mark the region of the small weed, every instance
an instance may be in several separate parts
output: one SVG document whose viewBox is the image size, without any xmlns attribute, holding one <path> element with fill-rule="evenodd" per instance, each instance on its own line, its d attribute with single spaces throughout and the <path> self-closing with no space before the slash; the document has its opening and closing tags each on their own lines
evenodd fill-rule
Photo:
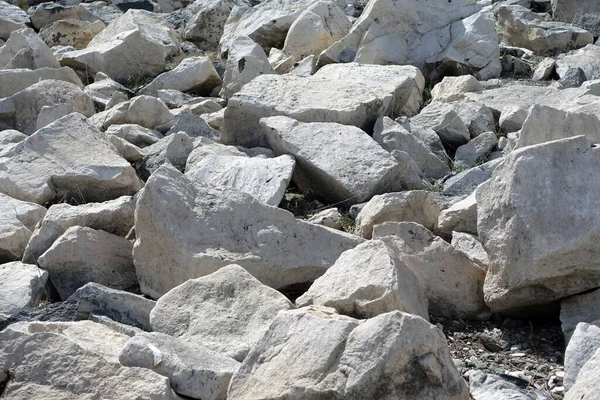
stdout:
<svg viewBox="0 0 600 400">
<path fill-rule="evenodd" d="M 341 213 L 342 217 L 341 223 L 342 225 L 342 230 L 346 232 L 354 234 L 356 226 L 356 222 L 354 218 L 347 212 L 343 212 Z"/>
<path fill-rule="evenodd" d="M 144 86 L 150 83 L 154 78 L 155 77 L 149 76 L 143 76 L 139 75 L 137 76 L 130 76 L 127 80 L 124 85 L 130 90 L 135 93 L 137 91 Z"/>
</svg>

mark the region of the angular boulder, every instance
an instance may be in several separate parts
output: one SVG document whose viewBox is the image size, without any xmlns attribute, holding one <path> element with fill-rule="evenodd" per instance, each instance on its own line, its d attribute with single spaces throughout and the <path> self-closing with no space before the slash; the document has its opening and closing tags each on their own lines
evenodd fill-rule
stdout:
<svg viewBox="0 0 600 400">
<path fill-rule="evenodd" d="M 583 366 L 580 370 L 575 383 L 565 395 L 565 400 L 580 400 L 595 397 L 600 389 L 600 383 L 597 378 L 600 373 L 600 349 L 598 349 L 588 361 Z"/>
<path fill-rule="evenodd" d="M 9 97 L 22 90 L 26 89 L 31 86 L 42 80 L 60 80 L 74 84 L 83 90 L 83 85 L 80 79 L 72 69 L 66 67 L 58 68 L 50 68 L 44 67 L 35 70 L 23 69 L 16 69 L 0 70 L 0 98 Z"/>
<path fill-rule="evenodd" d="M 11 69 L 20 68 L 35 69 L 47 67 L 50 68 L 60 68 L 59 62 L 50 49 L 38 36 L 33 29 L 27 28 L 13 31 L 4 45 L 0 49 L 0 69 Z"/>
<path fill-rule="evenodd" d="M 574 385 L 581 369 L 600 347 L 600 327 L 584 323 L 579 323 L 573 333 L 569 341 L 565 351 L 564 362 L 565 371 L 564 380 L 564 385 L 566 392 Z"/>
<path fill-rule="evenodd" d="M 3 264 L 0 264 L 0 299 L 0 320 L 4 320 L 17 313 L 23 310 L 31 308 L 37 308 L 41 299 L 44 294 L 44 288 L 49 275 L 45 270 L 38 268 L 36 265 L 26 264 L 16 261 Z"/>
<path fill-rule="evenodd" d="M 561 328 L 565 337 L 565 342 L 568 342 L 577 325 L 581 322 L 597 325 L 600 323 L 600 290 L 595 290 L 588 293 L 575 295 L 564 299 L 561 302 L 560 321 L 561 319 Z"/>
<path fill-rule="evenodd" d="M 11 33 L 14 31 L 26 28 L 29 23 L 31 22 L 29 17 L 26 12 L 17 6 L 1 0 L 0 5 L 0 39 L 5 40 L 9 38 Z"/>
<path fill-rule="evenodd" d="M 221 80 L 209 57 L 203 56 L 186 58 L 175 68 L 158 76 L 150 83 L 141 89 L 138 94 L 157 95 L 158 90 L 169 89 L 194 93 L 198 95 L 205 96 L 210 94 L 212 90 L 221 84 Z"/>
<path fill-rule="evenodd" d="M 40 205 L 28 202 L 21 201 L 0 193 L 0 263 L 18 260 L 22 258 L 28 242 L 38 222 L 43 218 L 46 213 L 46 209 Z"/>
</svg>

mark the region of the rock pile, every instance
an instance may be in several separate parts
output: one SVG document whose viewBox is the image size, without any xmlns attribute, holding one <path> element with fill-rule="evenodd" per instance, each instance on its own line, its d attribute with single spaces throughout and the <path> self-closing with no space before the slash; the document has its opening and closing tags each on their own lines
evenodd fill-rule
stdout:
<svg viewBox="0 0 600 400">
<path fill-rule="evenodd" d="M 600 6 L 596 0 L 193 0 L 110 0 L 101 2 L 0 0 L 0 397 L 11 399 L 343 399 L 484 400 L 497 399 L 576 400 L 597 398 L 600 357 Z"/>
</svg>

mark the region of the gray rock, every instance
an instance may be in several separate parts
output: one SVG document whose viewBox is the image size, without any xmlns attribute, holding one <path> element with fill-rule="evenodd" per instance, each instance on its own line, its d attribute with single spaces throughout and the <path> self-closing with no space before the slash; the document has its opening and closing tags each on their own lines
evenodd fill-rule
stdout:
<svg viewBox="0 0 600 400">
<path fill-rule="evenodd" d="M 14 31 L 26 28 L 29 23 L 31 22 L 29 17 L 25 11 L 15 5 L 2 1 L 0 3 L 0 38 L 5 40 L 9 38 L 10 34 Z"/>
<path fill-rule="evenodd" d="M 474 192 L 477 187 L 482 183 L 488 180 L 492 175 L 494 168 L 498 165 L 501 160 L 493 160 L 476 167 L 470 168 L 458 173 L 445 181 L 442 193 L 447 196 L 462 196 L 469 195 Z"/>
<path fill-rule="evenodd" d="M 587 80 L 595 80 L 600 79 L 600 67 L 599 63 L 600 57 L 600 46 L 590 44 L 578 50 L 575 50 L 564 55 L 557 57 L 556 66 L 557 64 L 557 72 L 571 68 L 578 68 L 582 69 Z"/>
<path fill-rule="evenodd" d="M 597 323 L 600 319 L 600 290 L 595 290 L 589 293 L 581 294 L 568 297 L 561 301 L 560 319 L 562 324 L 561 327 L 565 337 L 565 342 L 568 342 L 577 325 L 581 322 L 597 325 Z"/>
<path fill-rule="evenodd" d="M 482 268 L 487 269 L 490 262 L 489 256 L 476 236 L 468 233 L 460 232 L 452 232 L 452 240 L 451 242 L 452 246 L 466 254 L 469 258 L 481 266 Z"/>
<path fill-rule="evenodd" d="M 597 378 L 600 371 L 600 349 L 598 349 L 588 361 L 580 370 L 576 382 L 566 394 L 565 400 L 580 400 L 590 398 L 594 398 L 600 389 L 600 385 Z"/>
<path fill-rule="evenodd" d="M 596 1 L 592 0 L 551 0 L 553 16 L 555 20 L 564 21 L 562 22 L 572 23 L 574 18 L 577 13 L 595 13 L 600 12 L 600 7 Z"/>
<path fill-rule="evenodd" d="M 95 104 L 100 105 L 102 109 L 107 109 L 112 107 L 108 107 L 116 93 L 124 94 L 128 101 L 130 95 L 134 94 L 124 86 L 108 77 L 108 76 L 100 72 L 98 72 L 94 78 L 94 83 L 89 84 L 84 88 L 84 92 L 94 99 Z"/>
<path fill-rule="evenodd" d="M 600 37 L 600 8 L 599 6 L 597 12 L 579 12 L 575 13 L 572 23 L 575 27 L 581 28 L 590 32 L 596 37 Z"/>
<path fill-rule="evenodd" d="M 417 115 L 411 119 L 411 126 L 416 126 L 422 128 L 431 129 L 435 131 L 442 141 L 445 147 L 455 149 L 462 145 L 467 143 L 470 139 L 470 134 L 467 127 L 463 121 L 454 110 L 451 104 L 437 102 L 433 102 L 427 106 Z"/>
<path fill-rule="evenodd" d="M 5 320 L 23 310 L 31 308 L 37 308 L 41 299 L 44 294 L 44 287 L 48 278 L 48 273 L 34 265 L 21 263 L 16 261 L 11 263 L 0 264 L 0 279 L 3 283 L 0 286 L 0 320 Z"/>
<path fill-rule="evenodd" d="M 452 103 L 454 110 L 467 127 L 469 131 L 471 138 L 475 138 L 484 133 L 491 131 L 495 131 L 496 123 L 492 110 L 482 103 L 469 100 L 465 100 Z"/>
<path fill-rule="evenodd" d="M 43 218 L 46 213 L 46 209 L 36 204 L 15 199 L 0 193 L 0 263 L 4 263 L 21 259 L 25 250 L 27 244 L 37 223 Z"/>
<path fill-rule="evenodd" d="M 83 84 L 74 71 L 67 67 L 59 68 L 50 68 L 44 67 L 35 70 L 23 69 L 14 69 L 0 70 L 0 98 L 12 96 L 14 94 L 31 86 L 40 81 L 49 79 L 54 80 L 60 80 L 71 83 L 78 86 L 79 88 L 83 88 Z"/>
<path fill-rule="evenodd" d="M 149 129 L 158 129 L 163 126 L 167 126 L 172 122 L 175 117 L 161 100 L 155 97 L 141 95 L 133 98 L 132 100 L 123 102 L 103 112 L 98 113 L 91 118 L 91 123 L 104 130 L 108 129 L 111 125 L 130 124 L 136 124 Z"/>
<path fill-rule="evenodd" d="M 453 231 L 466 232 L 477 234 L 477 204 L 474 192 L 465 198 L 453 204 L 440 212 L 436 230 L 441 234 L 454 236 Z"/>
<path fill-rule="evenodd" d="M 29 308 L 19 312 L 10 317 L 5 320 L 0 320 L 0 332 L 12 324 L 20 322 L 46 321 L 61 322 L 65 322 L 76 321 L 78 317 L 78 301 L 71 299 L 64 302 L 57 302 L 35 308 Z"/>
<path fill-rule="evenodd" d="M 564 361 L 565 369 L 564 384 L 566 392 L 574 385 L 581 369 L 600 347 L 600 327 L 584 323 L 579 323 L 573 333 L 566 348 Z"/>
<path fill-rule="evenodd" d="M 478 136 L 471 140 L 466 144 L 461 146 L 456 150 L 455 159 L 455 166 L 461 168 L 470 168 L 485 160 L 496 147 L 498 142 L 495 132 L 486 132 Z"/>
<path fill-rule="evenodd" d="M 559 82 L 563 87 L 568 88 L 573 88 L 580 87 L 587 79 L 585 73 L 581 68 L 577 67 L 565 68 L 557 68 L 557 72 L 560 78 Z"/>
<path fill-rule="evenodd" d="M 0 49 L 0 69 L 8 69 L 21 68 L 36 69 L 45 67 L 54 68 L 60 68 L 59 62 L 47 45 L 40 39 L 33 29 L 27 28 L 12 31 L 6 42 Z"/>
<path fill-rule="evenodd" d="M 552 58 L 544 58 L 538 65 L 535 69 L 531 80 L 539 81 L 548 80 L 551 76 L 555 69 L 556 64 L 556 60 Z"/>
<path fill-rule="evenodd" d="M 220 132 L 212 128 L 211 128 L 205 120 L 199 116 L 185 111 L 182 111 L 172 122 L 172 126 L 166 133 L 167 136 L 183 132 L 192 138 L 203 137 L 219 141 L 220 137 Z"/>
<path fill-rule="evenodd" d="M 514 107 L 505 108 L 502 112 L 500 116 L 499 123 L 501 130 L 506 134 L 519 131 L 522 127 L 528 115 L 528 109 L 520 106 L 512 106 Z"/>
<path fill-rule="evenodd" d="M 143 150 L 145 154 L 144 158 L 141 162 L 142 174 L 142 178 L 146 179 L 160 167 L 165 164 L 170 164 L 182 172 L 184 171 L 187 159 L 193 148 L 193 140 L 185 132 L 179 132 L 160 139 L 158 142 L 148 147 Z"/>
<path fill-rule="evenodd" d="M 530 400 L 547 400 L 548 398 L 545 393 L 533 387 L 525 380 L 504 374 L 500 375 L 496 374 L 487 374 L 481 371 L 474 371 L 469 376 L 469 388 L 474 400 L 495 400 L 499 399 Z"/>
<path fill-rule="evenodd" d="M 150 146 L 156 143 L 164 137 L 160 132 L 143 127 L 136 124 L 123 124 L 121 125 L 111 125 L 106 131 L 107 134 L 113 135 L 125 140 L 141 148 Z"/>
</svg>

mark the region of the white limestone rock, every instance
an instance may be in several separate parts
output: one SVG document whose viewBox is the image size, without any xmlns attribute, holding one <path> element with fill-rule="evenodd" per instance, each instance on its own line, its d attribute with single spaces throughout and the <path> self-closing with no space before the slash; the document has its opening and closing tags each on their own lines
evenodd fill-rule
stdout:
<svg viewBox="0 0 600 400">
<path fill-rule="evenodd" d="M 141 95 L 133 98 L 132 100 L 121 103 L 106 111 L 97 114 L 90 120 L 94 125 L 104 130 L 108 129 L 111 125 L 134 124 L 150 129 L 154 129 L 168 124 L 176 118 L 170 111 L 163 101 L 155 97 L 145 95 Z"/>
<path fill-rule="evenodd" d="M 484 89 L 479 81 L 472 75 L 462 75 L 457 77 L 449 76 L 444 77 L 442 81 L 434 86 L 434 87 L 431 91 L 432 101 L 451 102 L 464 99 L 464 93 L 471 92 L 480 92 Z"/>
<path fill-rule="evenodd" d="M 589 44 L 582 48 L 557 57 L 556 64 L 556 73 L 562 78 L 563 74 L 563 70 L 568 70 L 568 68 L 581 68 L 585 74 L 587 81 L 600 79 L 600 68 L 599 64 L 600 60 L 600 46 Z"/>
<path fill-rule="evenodd" d="M 501 114 L 499 120 L 499 124 L 502 131 L 506 134 L 519 131 L 522 127 L 528 115 L 528 109 L 518 105 L 510 107 L 504 109 Z"/>
<path fill-rule="evenodd" d="M 0 70 L 0 98 L 12 96 L 16 93 L 29 87 L 40 81 L 49 79 L 54 80 L 60 80 L 71 83 L 83 90 L 83 84 L 79 78 L 72 69 L 66 67 L 60 68 L 50 68 L 45 67 L 34 70 L 24 69 L 16 69 Z"/>
<path fill-rule="evenodd" d="M 337 208 L 335 207 L 318 212 L 310 217 L 307 221 L 314 224 L 321 225 L 328 227 L 333 229 L 342 230 L 343 226 L 343 220 L 344 218 Z"/>
<path fill-rule="evenodd" d="M 575 383 L 581 369 L 600 347 L 600 327 L 584 323 L 579 323 L 573 333 L 569 341 L 565 351 L 564 362 L 565 373 L 564 378 L 564 383 L 565 391 L 568 391 Z"/>
<path fill-rule="evenodd" d="M 475 192 L 474 192 L 462 200 L 441 211 L 439 215 L 437 226 L 437 231 L 446 235 L 450 235 L 454 231 L 464 232 L 476 234 L 477 232 L 477 204 Z"/>
<path fill-rule="evenodd" d="M 160 132 L 134 124 L 118 124 L 112 125 L 106 130 L 107 134 L 113 135 L 125 140 L 141 148 L 150 146 L 156 143 L 164 137 Z"/>
<path fill-rule="evenodd" d="M 48 273 L 34 265 L 22 263 L 17 261 L 0 264 L 0 320 L 4 320 L 17 313 L 25 309 L 38 307 L 41 299 L 44 294 L 44 287 L 48 278 Z"/>
<path fill-rule="evenodd" d="M 579 400 L 589 398 L 594 398 L 600 389 L 600 383 L 597 378 L 600 373 L 600 350 L 599 348 L 580 370 L 576 382 L 566 394 L 565 396 L 565 400 Z"/>
<path fill-rule="evenodd" d="M 60 68 L 59 62 L 50 49 L 38 36 L 33 29 L 29 28 L 22 29 L 13 31 L 6 42 L 0 49 L 0 69 L 11 69 L 20 68 L 35 69 L 47 67 L 50 68 Z"/>
<path fill-rule="evenodd" d="M 46 209 L 40 205 L 15 199 L 6 195 L 0 193 L 0 263 L 8 262 L 22 259 L 22 257 L 28 242 L 37 223 L 43 218 L 46 213 Z"/>
<path fill-rule="evenodd" d="M 155 96 L 159 90 L 168 89 L 194 93 L 202 96 L 210 94 L 213 89 L 221 85 L 221 79 L 214 67 L 210 58 L 205 56 L 199 56 L 186 58 L 175 68 L 156 77 L 151 83 L 140 89 L 139 94 L 150 95 Z"/>
<path fill-rule="evenodd" d="M 486 160 L 492 151 L 497 147 L 498 140 L 495 132 L 487 132 L 479 135 L 471 140 L 466 144 L 459 147 L 456 151 L 454 165 L 460 168 L 470 168 Z"/>
<path fill-rule="evenodd" d="M 26 12 L 17 6 L 1 0 L 0 5 L 0 39 L 5 40 L 9 38 L 11 33 L 14 31 L 26 28 L 30 21 L 30 19 Z"/>
<path fill-rule="evenodd" d="M 588 293 L 571 296 L 566 298 L 561 301 L 560 312 L 561 327 L 567 343 L 576 327 L 580 322 L 588 323 L 595 325 L 599 325 L 600 319 L 600 290 L 595 290 Z"/>
<path fill-rule="evenodd" d="M 275 290 L 262 284 L 239 265 L 232 264 L 204 277 L 189 280 L 172 289 L 158 300 L 150 315 L 152 330 L 180 338 L 241 361 L 266 331 L 270 323 L 276 316 L 279 311 L 293 309 L 294 305 L 283 295 Z"/>
<path fill-rule="evenodd" d="M 600 6 L 595 0 L 551 0 L 553 15 L 554 19 L 568 23 L 572 23 L 575 13 L 587 13 L 600 12 Z"/>
<path fill-rule="evenodd" d="M 98 20 L 93 22 L 85 21 L 81 21 L 76 19 L 58 20 L 57 21 L 41 29 L 39 33 L 40 38 L 50 47 L 62 45 L 63 46 L 72 46 L 76 49 L 82 49 L 86 47 L 93 38 L 105 28 L 105 24 Z"/>
<path fill-rule="evenodd" d="M 453 148 L 457 148 L 462 145 L 467 143 L 470 139 L 470 134 L 468 128 L 450 104 L 439 102 L 433 102 L 423 108 L 419 114 L 410 119 L 411 126 L 415 126 L 434 130 L 441 140 L 445 147 Z"/>
<path fill-rule="evenodd" d="M 452 246 L 461 251 L 465 254 L 472 260 L 482 267 L 482 268 L 487 270 L 489 263 L 489 256 L 476 236 L 468 233 L 460 232 L 452 232 L 452 237 L 451 242 Z"/>
</svg>

